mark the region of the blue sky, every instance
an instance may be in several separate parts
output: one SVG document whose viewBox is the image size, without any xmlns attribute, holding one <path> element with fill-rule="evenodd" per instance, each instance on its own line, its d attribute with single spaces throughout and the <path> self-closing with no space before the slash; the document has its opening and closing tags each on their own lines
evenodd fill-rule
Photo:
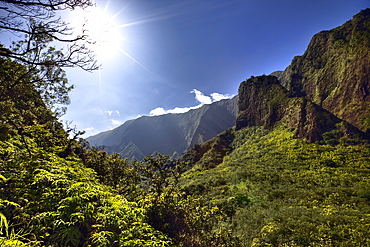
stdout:
<svg viewBox="0 0 370 247">
<path fill-rule="evenodd" d="M 147 0 L 96 0 L 97 7 L 105 13 L 110 19 L 107 29 L 113 29 L 121 37 L 113 43 L 106 42 L 111 49 L 101 50 L 98 58 L 102 66 L 101 70 L 91 73 L 85 72 L 78 69 L 68 69 L 67 73 L 70 83 L 76 87 L 71 94 L 71 103 L 63 120 L 70 121 L 80 130 L 85 130 L 87 136 L 117 127 L 125 121 L 142 115 L 161 114 L 168 112 L 178 112 L 236 94 L 240 83 L 250 77 L 285 69 L 290 63 L 294 56 L 303 54 L 312 36 L 319 31 L 331 29 L 341 25 L 362 9 L 369 7 L 369 0 Z M 103 30 L 98 37 L 110 37 L 109 31 Z M 72 14 L 69 18 L 74 19 L 77 14 Z"/>
</svg>

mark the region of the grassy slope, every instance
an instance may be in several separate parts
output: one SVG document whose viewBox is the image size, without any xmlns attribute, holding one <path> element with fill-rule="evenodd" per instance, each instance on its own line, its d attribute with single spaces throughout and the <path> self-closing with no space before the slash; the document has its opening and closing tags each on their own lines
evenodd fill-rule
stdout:
<svg viewBox="0 0 370 247">
<path fill-rule="evenodd" d="M 235 137 L 232 143 L 233 151 L 224 157 L 223 162 L 214 168 L 207 170 L 200 166 L 202 159 L 190 170 L 186 172 L 181 185 L 187 193 L 200 195 L 209 200 L 211 204 L 224 208 L 230 217 L 230 221 L 225 223 L 238 235 L 242 237 L 245 246 L 370 246 L 370 175 L 370 150 L 368 146 L 334 146 L 310 144 L 298 139 L 293 139 L 293 133 L 283 127 L 279 127 L 268 133 L 260 128 L 246 128 L 234 133 Z M 208 158 L 206 153 L 203 158 Z"/>
</svg>

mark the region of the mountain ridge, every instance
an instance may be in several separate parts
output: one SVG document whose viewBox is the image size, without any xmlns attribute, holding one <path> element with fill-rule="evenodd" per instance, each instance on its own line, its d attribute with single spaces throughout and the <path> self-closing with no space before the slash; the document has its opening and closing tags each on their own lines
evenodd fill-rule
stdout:
<svg viewBox="0 0 370 247">
<path fill-rule="evenodd" d="M 295 137 L 311 142 L 321 141 L 325 139 L 325 133 L 335 130 L 337 135 L 348 139 L 368 139 L 368 135 L 346 121 L 339 118 L 327 110 L 313 102 L 305 97 L 299 97 L 282 86 L 276 76 L 260 76 L 251 78 L 242 83 L 239 88 L 239 111 L 236 123 L 236 131 L 245 127 L 262 126 L 267 129 L 272 129 L 280 124 L 285 123 L 291 128 L 295 129 Z"/>
<path fill-rule="evenodd" d="M 207 201 L 210 207 L 221 208 L 230 219 L 224 223 L 233 235 L 240 237 L 240 246 L 365 246 L 369 244 L 369 231 L 370 181 L 369 134 L 370 114 L 369 95 L 370 69 L 368 62 L 370 58 L 370 9 L 366 9 L 340 27 L 315 35 L 303 56 L 295 57 L 285 71 L 274 72 L 269 76 L 251 77 L 239 85 L 239 110 L 235 128 L 231 128 L 204 143 L 189 150 L 181 157 L 188 166 L 180 181 L 182 191 L 187 195 Z M 350 47 L 341 39 L 347 36 Z"/>
<path fill-rule="evenodd" d="M 290 91 L 295 96 L 303 96 L 337 116 L 364 131 L 370 131 L 370 18 L 370 9 L 366 9 L 353 16 L 353 18 L 342 25 L 331 30 L 320 32 L 314 35 L 303 55 L 294 57 L 290 65 L 282 72 L 275 73 L 282 85 Z"/>
<path fill-rule="evenodd" d="M 94 136 L 89 137 L 86 139 L 92 146 L 103 146 L 109 153 L 121 153 L 123 157 L 141 159 L 145 156 L 158 152 L 165 154 L 173 155 L 180 154 L 195 145 L 206 141 L 227 129 L 232 127 L 235 123 L 237 111 L 237 105 L 238 95 L 231 99 L 227 99 L 204 105 L 197 109 L 193 109 L 185 113 L 177 114 L 168 114 L 157 116 L 144 116 L 137 119 L 129 120 L 120 126 L 112 130 L 100 133 Z"/>
</svg>

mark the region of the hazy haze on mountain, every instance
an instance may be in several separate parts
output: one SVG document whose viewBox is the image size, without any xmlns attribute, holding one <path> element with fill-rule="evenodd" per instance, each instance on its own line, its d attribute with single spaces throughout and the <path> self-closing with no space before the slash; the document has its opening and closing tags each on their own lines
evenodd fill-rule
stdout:
<svg viewBox="0 0 370 247">
<path fill-rule="evenodd" d="M 100 134 L 86 138 L 92 146 L 104 146 L 108 152 L 116 152 L 121 153 L 123 157 L 142 159 L 144 155 L 149 155 L 158 152 L 165 154 L 180 154 L 196 144 L 202 143 L 231 127 L 235 125 L 238 96 L 231 99 L 226 99 L 210 104 L 206 104 L 199 108 L 191 110 L 185 113 L 175 114 L 168 114 L 156 116 L 145 116 L 125 122 L 124 124 L 112 130 L 100 133 Z"/>
</svg>

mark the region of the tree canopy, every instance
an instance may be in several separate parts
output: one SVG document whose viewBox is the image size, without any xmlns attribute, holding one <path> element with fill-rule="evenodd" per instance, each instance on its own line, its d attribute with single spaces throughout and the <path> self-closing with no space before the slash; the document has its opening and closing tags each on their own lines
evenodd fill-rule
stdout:
<svg viewBox="0 0 370 247">
<path fill-rule="evenodd" d="M 71 28 L 69 24 L 62 19 L 60 15 L 63 11 L 70 11 L 79 8 L 86 8 L 94 5 L 91 0 L 27 0 L 23 1 L 11 0 L 0 0 L 0 10 L 2 14 L 0 17 L 0 32 L 8 31 L 23 41 L 9 49 L 0 49 L 0 56 L 10 57 L 18 60 L 18 61 L 28 65 L 50 67 L 50 66 L 65 67 L 79 67 L 87 71 L 96 70 L 98 67 L 90 50 L 86 47 L 85 43 L 88 39 L 86 32 L 83 28 L 77 32 Z M 50 50 L 52 41 L 62 42 L 68 44 L 63 49 L 57 52 L 54 49 Z M 52 55 L 48 56 L 46 55 L 52 51 Z"/>
<path fill-rule="evenodd" d="M 7 87 L 13 87 L 18 84 L 23 83 L 27 83 L 32 84 L 40 93 L 44 101 L 50 109 L 54 109 L 57 114 L 63 114 L 66 109 L 60 106 L 69 104 L 69 98 L 68 93 L 74 87 L 69 85 L 64 69 L 66 68 L 77 67 L 87 71 L 93 71 L 99 68 L 96 62 L 94 54 L 88 47 L 87 44 L 93 42 L 88 36 L 83 26 L 81 30 L 73 30 L 70 25 L 61 18 L 62 11 L 71 11 L 77 8 L 83 9 L 93 6 L 93 1 L 89 0 L 28 0 L 22 1 L 14 0 L 0 0 L 0 33 L 8 33 L 14 40 L 8 48 L 0 43 L 0 56 L 7 61 L 13 60 L 22 65 L 21 69 L 17 70 L 21 66 L 16 66 L 5 73 L 4 76 L 12 69 L 17 78 L 4 78 L 7 82 L 12 81 Z"/>
</svg>

